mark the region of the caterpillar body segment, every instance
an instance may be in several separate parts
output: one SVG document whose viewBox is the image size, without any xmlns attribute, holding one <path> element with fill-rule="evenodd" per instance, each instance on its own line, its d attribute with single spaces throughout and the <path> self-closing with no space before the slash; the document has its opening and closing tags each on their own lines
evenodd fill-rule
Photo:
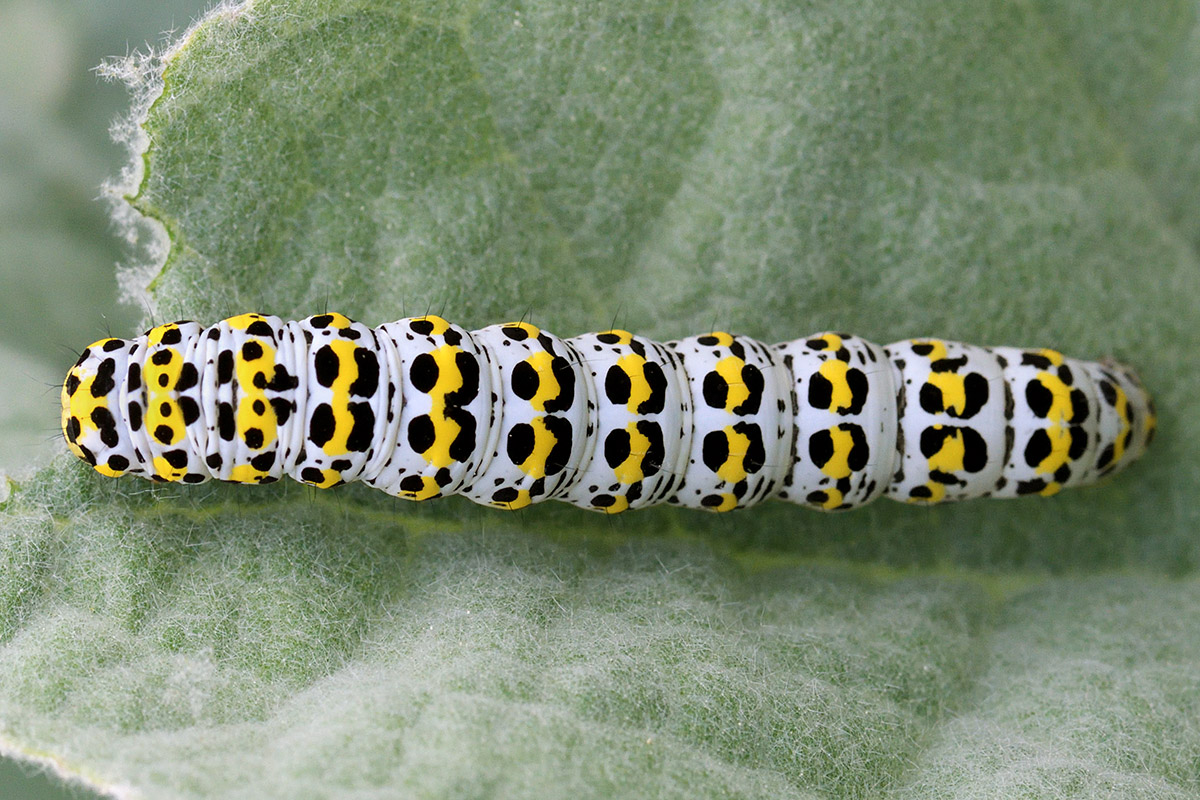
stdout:
<svg viewBox="0 0 1200 800">
<path fill-rule="evenodd" d="M 794 430 L 788 419 L 792 411 L 791 382 L 776 350 L 747 337 L 716 332 L 668 344 L 681 357 L 693 406 L 689 456 L 683 483 L 667 502 L 719 511 L 752 505 L 776 493 L 789 472 Z"/>
<path fill-rule="evenodd" d="M 989 496 L 1049 495 L 1111 475 L 1142 455 L 1155 430 L 1154 404 L 1132 371 L 1115 364 L 1079 361 L 1048 349 L 988 348 L 935 339 L 913 339 L 882 347 L 850 335 L 827 332 L 773 346 L 721 331 L 663 344 L 617 329 L 563 340 L 526 322 L 497 325 L 471 332 L 435 316 L 403 319 L 372 328 L 331 312 L 291 323 L 262 314 L 243 314 L 205 328 L 191 321 L 160 325 L 133 339 L 104 339 L 86 348 L 62 387 L 62 427 L 69 449 L 107 477 L 132 473 L 155 481 L 269 483 L 285 476 L 323 489 L 358 479 L 397 497 L 418 501 L 457 493 L 498 508 L 515 509 L 553 498 L 608 514 L 664 503 L 717 511 L 748 507 L 773 496 L 823 511 L 854 508 L 881 496 L 922 504 Z"/>
<path fill-rule="evenodd" d="M 593 436 L 597 444 L 591 458 L 563 497 L 568 503 L 613 513 L 658 504 L 673 496 L 688 467 L 693 428 L 692 399 L 682 359 L 671 347 L 622 331 L 582 334 L 569 342 L 583 358 L 594 390 L 596 412 Z"/>
<path fill-rule="evenodd" d="M 792 382 L 794 439 L 791 469 L 778 496 L 826 511 L 863 505 L 881 495 L 889 486 L 900 459 L 897 442 L 899 382 L 893 366 L 882 347 L 853 336 L 827 333 L 776 345 Z"/>
</svg>

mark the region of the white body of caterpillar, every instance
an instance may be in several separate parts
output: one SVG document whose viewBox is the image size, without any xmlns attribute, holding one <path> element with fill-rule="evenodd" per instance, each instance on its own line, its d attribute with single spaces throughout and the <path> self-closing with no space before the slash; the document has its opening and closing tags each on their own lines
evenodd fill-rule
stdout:
<svg viewBox="0 0 1200 800">
<path fill-rule="evenodd" d="M 192 321 L 161 325 L 132 340 L 104 339 L 89 346 L 69 372 L 62 390 L 62 428 L 70 449 L 105 475 L 136 474 L 156 481 L 269 483 L 285 475 L 322 489 L 357 480 L 411 501 L 459 493 L 481 503 L 512 510 L 550 498 L 609 513 L 663 503 L 727 512 L 773 496 L 823 510 L 851 509 L 883 495 L 915 503 L 1040 494 L 1094 482 L 1136 460 L 1154 435 L 1154 404 L 1132 372 L 1118 365 L 1069 359 L 1055 351 L 981 347 L 933 339 L 906 340 L 883 347 L 845 334 L 824 333 L 772 346 L 719 331 L 662 345 L 619 329 L 562 340 L 525 322 L 496 325 L 471 333 L 436 316 L 405 319 L 371 328 L 331 312 L 292 323 L 258 313 L 236 316 L 206 328 Z"/>
</svg>

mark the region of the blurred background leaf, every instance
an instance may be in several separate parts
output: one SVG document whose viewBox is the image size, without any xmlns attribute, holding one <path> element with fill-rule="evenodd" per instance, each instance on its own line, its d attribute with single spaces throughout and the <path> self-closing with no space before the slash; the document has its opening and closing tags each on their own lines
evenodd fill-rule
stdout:
<svg viewBox="0 0 1200 800">
<path fill-rule="evenodd" d="M 167 31 L 186 25 L 210 4 L 205 0 L 1 0 L 0 5 L 0 365 L 6 378 L 0 386 L 0 469 L 21 470 L 46 459 L 56 439 L 53 419 L 44 411 L 54 405 L 63 365 L 74 359 L 68 354 L 109 331 L 127 333 L 144 313 L 133 306 L 118 303 L 114 269 L 124 255 L 103 202 L 99 202 L 101 184 L 120 170 L 125 160 L 124 150 L 109 137 L 109 125 L 128 110 L 128 96 L 124 87 L 99 80 L 93 70 L 101 61 L 159 41 Z"/>
<path fill-rule="evenodd" d="M 168 31 L 184 26 L 207 8 L 209 0 L 0 0 L 0 376 L 0 471 L 23 474 L 47 458 L 59 446 L 53 411 L 63 368 L 74 359 L 69 353 L 107 331 L 127 333 L 143 314 L 135 307 L 118 303 L 114 270 L 123 253 L 104 204 L 98 201 L 101 184 L 119 171 L 126 159 L 125 150 L 109 137 L 109 125 L 128 109 L 126 88 L 99 80 L 93 70 L 101 61 L 160 40 Z M 16 798 L 81 797 L 78 786 L 68 793 L 53 779 L 0 760 L 0 795 Z"/>
</svg>

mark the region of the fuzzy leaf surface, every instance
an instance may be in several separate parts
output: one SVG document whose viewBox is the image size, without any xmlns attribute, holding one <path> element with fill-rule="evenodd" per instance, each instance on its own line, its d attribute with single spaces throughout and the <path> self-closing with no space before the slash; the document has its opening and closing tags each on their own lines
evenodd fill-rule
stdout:
<svg viewBox="0 0 1200 800">
<path fill-rule="evenodd" d="M 524 316 L 563 336 L 618 325 L 664 339 L 725 327 L 775 341 L 836 328 L 882 341 L 932 334 L 985 344 L 1050 345 L 1083 359 L 1113 355 L 1136 365 L 1162 408 L 1160 434 L 1144 463 L 1109 483 L 1042 501 L 981 501 L 923 511 L 885 502 L 847 515 L 821 516 L 779 502 L 730 517 L 658 509 L 610 520 L 551 502 L 511 517 L 453 499 L 418 509 L 359 486 L 315 494 L 299 486 L 166 488 L 100 478 L 64 458 L 17 488 L 0 513 L 0 737 L 17 752 L 54 755 L 69 771 L 113 792 L 173 797 L 548 797 L 1193 797 L 1200 786 L 1200 585 L 1194 576 L 1200 556 L 1200 390 L 1196 219 L 1200 219 L 1200 27 L 1196 2 L 1002 2 L 408 2 L 264 0 L 219 8 L 157 61 L 142 64 L 145 145 L 130 174 L 131 230 L 153 244 L 123 275 L 159 318 L 215 319 L 252 309 L 292 318 L 334 308 L 371 324 L 432 310 L 470 327 Z"/>
</svg>

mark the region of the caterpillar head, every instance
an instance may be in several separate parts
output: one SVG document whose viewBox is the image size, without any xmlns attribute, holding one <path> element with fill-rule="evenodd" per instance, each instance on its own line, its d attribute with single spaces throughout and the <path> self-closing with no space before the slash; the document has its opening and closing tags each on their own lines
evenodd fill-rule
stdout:
<svg viewBox="0 0 1200 800">
<path fill-rule="evenodd" d="M 130 428 L 134 421 L 129 419 L 121 405 L 122 383 L 139 379 L 130 368 L 130 361 L 137 344 L 123 339 L 110 338 L 97 341 L 84 350 L 77 362 L 68 372 L 61 391 L 61 424 L 64 437 L 71 451 L 104 475 L 115 477 L 129 471 L 141 472 L 141 461 L 131 437 Z"/>
</svg>

